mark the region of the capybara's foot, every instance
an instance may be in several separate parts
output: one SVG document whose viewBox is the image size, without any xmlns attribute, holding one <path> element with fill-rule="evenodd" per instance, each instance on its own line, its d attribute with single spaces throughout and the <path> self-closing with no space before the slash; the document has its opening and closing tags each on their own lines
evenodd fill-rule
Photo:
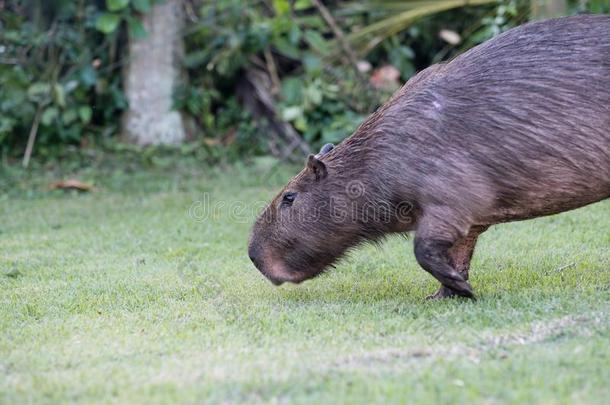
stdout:
<svg viewBox="0 0 610 405">
<path fill-rule="evenodd" d="M 454 291 L 444 286 L 441 286 L 436 292 L 426 297 L 427 300 L 432 300 L 453 297 L 457 295 Z"/>
<path fill-rule="evenodd" d="M 462 296 L 467 298 L 476 299 L 471 289 L 464 293 L 460 293 L 453 290 L 447 287 L 441 285 L 441 287 L 433 294 L 427 296 L 426 299 L 428 300 L 432 300 L 446 298 L 450 298 Z"/>
</svg>

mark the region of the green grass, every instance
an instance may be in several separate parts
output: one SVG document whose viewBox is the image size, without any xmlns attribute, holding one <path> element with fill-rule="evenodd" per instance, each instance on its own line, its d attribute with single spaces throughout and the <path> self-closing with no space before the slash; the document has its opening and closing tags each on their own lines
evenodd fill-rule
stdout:
<svg viewBox="0 0 610 405">
<path fill-rule="evenodd" d="M 475 302 L 460 300 L 427 301 L 423 298 L 437 288 L 436 282 L 415 264 L 411 241 L 396 237 L 379 247 L 366 246 L 354 252 L 334 271 L 298 286 L 273 287 L 251 266 L 246 253 L 247 236 L 254 214 L 249 208 L 237 217 L 230 215 L 231 202 L 268 200 L 292 170 L 283 169 L 270 176 L 264 164 L 255 169 L 210 170 L 199 168 L 134 171 L 82 172 L 78 175 L 95 180 L 98 191 L 88 194 L 49 192 L 43 187 L 52 175 L 28 174 L 2 184 L 15 186 L 0 195 L 0 404 L 36 402 L 151 403 L 235 402 L 346 403 L 464 402 L 487 403 L 605 403 L 610 395 L 610 206 L 609 200 L 570 213 L 494 227 L 481 237 L 473 264 L 472 283 L 480 299 Z M 213 203 L 225 201 L 225 206 L 204 222 L 190 216 L 205 192 Z"/>
</svg>

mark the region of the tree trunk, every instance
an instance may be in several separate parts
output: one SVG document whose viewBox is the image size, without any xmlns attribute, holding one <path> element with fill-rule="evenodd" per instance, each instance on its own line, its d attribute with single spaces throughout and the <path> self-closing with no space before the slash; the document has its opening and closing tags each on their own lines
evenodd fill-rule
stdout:
<svg viewBox="0 0 610 405">
<path fill-rule="evenodd" d="M 129 37 L 129 57 L 124 80 L 125 92 L 129 107 L 123 119 L 123 136 L 129 141 L 140 145 L 163 144 L 179 144 L 185 139 L 185 131 L 180 113 L 172 110 L 172 97 L 174 88 L 180 78 L 180 69 L 179 62 L 183 52 L 182 34 L 183 20 L 181 0 L 167 0 L 160 4 L 156 4 L 142 19 L 147 35 L 143 38 Z"/>
</svg>

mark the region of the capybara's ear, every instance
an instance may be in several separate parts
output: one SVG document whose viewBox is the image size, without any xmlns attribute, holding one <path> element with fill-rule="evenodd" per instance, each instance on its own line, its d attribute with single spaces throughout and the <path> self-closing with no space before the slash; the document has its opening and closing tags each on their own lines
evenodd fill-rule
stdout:
<svg viewBox="0 0 610 405">
<path fill-rule="evenodd" d="M 325 164 L 317 158 L 313 154 L 309 154 L 307 162 L 307 167 L 315 176 L 316 180 L 324 179 L 327 175 L 327 170 Z"/>
<path fill-rule="evenodd" d="M 329 152 L 334 149 L 334 145 L 332 143 L 328 143 L 323 146 L 322 147 L 316 157 L 319 158 L 325 155 Z"/>
</svg>

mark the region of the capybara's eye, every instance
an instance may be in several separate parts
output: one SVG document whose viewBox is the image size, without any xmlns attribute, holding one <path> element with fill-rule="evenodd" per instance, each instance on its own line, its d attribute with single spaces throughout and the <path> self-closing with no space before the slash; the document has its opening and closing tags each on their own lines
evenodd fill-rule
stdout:
<svg viewBox="0 0 610 405">
<path fill-rule="evenodd" d="M 295 199 L 297 195 L 297 193 L 291 192 L 285 192 L 283 196 L 282 203 L 287 205 L 291 205 Z"/>
</svg>

